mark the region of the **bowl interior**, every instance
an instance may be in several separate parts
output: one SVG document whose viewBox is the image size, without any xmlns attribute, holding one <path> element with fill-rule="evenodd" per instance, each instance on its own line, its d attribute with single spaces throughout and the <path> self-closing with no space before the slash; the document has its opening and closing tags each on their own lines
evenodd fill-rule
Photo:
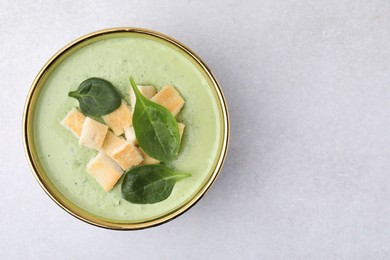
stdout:
<svg viewBox="0 0 390 260">
<path fill-rule="evenodd" d="M 196 202 L 213 183 L 222 165 L 226 153 L 228 132 L 227 112 L 223 96 L 214 77 L 204 64 L 187 48 L 173 39 L 155 32 L 140 29 L 118 28 L 97 32 L 81 38 L 67 46 L 53 57 L 41 71 L 34 82 L 26 104 L 25 119 L 25 140 L 27 153 L 37 179 L 50 197 L 71 214 L 89 223 L 108 228 L 127 229 L 135 229 L 155 225 L 168 220 L 183 212 Z M 140 205 L 132 204 L 122 199 L 119 184 L 110 193 L 105 193 L 85 170 L 86 164 L 97 152 L 79 145 L 76 138 L 60 125 L 60 121 L 72 107 L 78 106 L 77 101 L 68 97 L 66 93 L 77 88 L 82 81 L 90 77 L 100 77 L 111 81 L 129 104 L 129 75 L 134 77 L 137 83 L 145 85 L 149 84 L 154 85 L 159 89 L 168 84 L 173 84 L 187 101 L 177 120 L 184 122 L 186 126 L 179 158 L 169 164 L 180 171 L 191 173 L 193 176 L 177 183 L 170 197 L 166 200 L 157 204 Z"/>
</svg>

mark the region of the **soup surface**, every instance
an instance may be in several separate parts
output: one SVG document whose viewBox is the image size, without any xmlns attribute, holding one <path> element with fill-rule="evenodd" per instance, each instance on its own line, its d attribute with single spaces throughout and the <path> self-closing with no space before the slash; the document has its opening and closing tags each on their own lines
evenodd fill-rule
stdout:
<svg viewBox="0 0 390 260">
<path fill-rule="evenodd" d="M 51 181 L 64 196 L 78 206 L 98 217 L 121 222 L 132 222 L 154 218 L 168 213 L 193 196 L 209 178 L 212 173 L 222 145 L 221 128 L 222 117 L 216 94 L 211 82 L 198 64 L 186 53 L 173 45 L 155 37 L 136 33 L 95 41 L 75 51 L 57 64 L 46 80 L 39 95 L 36 107 L 33 127 L 35 143 L 41 166 Z M 169 198 L 159 203 L 142 205 L 132 204 L 121 198 L 120 188 L 121 179 L 111 192 L 105 193 L 95 180 L 86 173 L 86 164 L 98 152 L 79 145 L 77 138 L 60 124 L 61 120 L 72 107 L 79 107 L 75 99 L 68 97 L 68 92 L 76 89 L 83 80 L 92 77 L 104 78 L 112 83 L 129 104 L 129 75 L 133 76 L 138 85 L 155 85 L 158 90 L 168 84 L 173 84 L 187 102 L 178 116 L 178 121 L 182 121 L 186 126 L 180 151 L 178 158 L 168 164 L 177 170 L 192 174 L 192 176 L 178 182 Z"/>
</svg>

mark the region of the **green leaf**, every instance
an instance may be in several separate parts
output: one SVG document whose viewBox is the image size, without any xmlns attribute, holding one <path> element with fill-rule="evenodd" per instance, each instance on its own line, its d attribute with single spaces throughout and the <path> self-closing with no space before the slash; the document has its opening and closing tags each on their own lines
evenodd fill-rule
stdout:
<svg viewBox="0 0 390 260">
<path fill-rule="evenodd" d="M 147 99 L 141 94 L 132 77 L 129 78 L 136 97 L 136 103 L 133 114 L 133 125 L 136 137 L 143 150 L 150 156 L 160 161 L 166 162 L 172 160 L 178 153 L 180 145 L 180 136 L 179 131 L 175 117 L 164 107 Z"/>
<path fill-rule="evenodd" d="M 100 78 L 89 78 L 81 83 L 76 91 L 69 92 L 68 96 L 75 98 L 79 101 L 80 109 L 85 115 L 90 116 L 100 116 L 108 114 L 114 111 L 120 106 L 121 102 L 121 98 L 114 87 L 110 82 Z"/>
<path fill-rule="evenodd" d="M 155 164 L 153 165 L 148 165 L 138 166 L 131 169 L 125 174 L 121 187 L 122 195 L 124 199 L 132 203 L 139 204 L 153 204 L 167 199 L 170 195 L 176 182 L 184 178 L 192 176 L 189 174 L 185 174 L 176 172 L 166 166 L 159 164 Z"/>
</svg>

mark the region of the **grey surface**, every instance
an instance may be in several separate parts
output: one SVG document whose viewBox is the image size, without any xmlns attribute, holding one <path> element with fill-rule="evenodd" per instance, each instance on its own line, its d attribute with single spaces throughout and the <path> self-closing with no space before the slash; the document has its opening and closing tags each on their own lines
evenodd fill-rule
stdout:
<svg viewBox="0 0 390 260">
<path fill-rule="evenodd" d="M 22 1 L 1 0 L 0 5 L 0 40 L 1 102 L 0 225 L 0 259 L 289 259 L 390 259 L 390 47 L 390 1 L 277 1 L 273 0 L 251 1 Z M 41 67 L 56 51 L 75 38 L 98 29 L 119 26 L 137 26 L 156 30 L 177 38 L 198 53 L 213 70 L 221 85 L 228 101 L 231 119 L 231 143 L 227 160 L 219 178 L 207 195 L 191 210 L 174 221 L 152 229 L 134 232 L 120 232 L 101 229 L 86 224 L 68 215 L 47 197 L 31 174 L 23 152 L 21 125 L 24 101 L 31 83 Z"/>
</svg>

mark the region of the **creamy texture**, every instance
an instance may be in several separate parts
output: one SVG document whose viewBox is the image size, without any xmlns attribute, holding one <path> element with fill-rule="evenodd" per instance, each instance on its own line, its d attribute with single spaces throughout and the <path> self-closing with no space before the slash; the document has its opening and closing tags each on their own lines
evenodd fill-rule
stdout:
<svg viewBox="0 0 390 260">
<path fill-rule="evenodd" d="M 37 152 L 43 168 L 52 182 L 69 200 L 85 210 L 99 217 L 124 222 L 131 222 L 153 218 L 167 213 L 193 196 L 201 187 L 211 174 L 222 144 L 221 129 L 221 113 L 211 83 L 199 66 L 186 54 L 174 46 L 154 37 L 137 34 L 101 40 L 83 47 L 69 56 L 59 64 L 49 76 L 42 89 L 36 106 L 34 122 L 34 134 Z M 105 193 L 95 180 L 86 173 L 86 164 L 98 152 L 79 145 L 76 137 L 69 131 L 60 125 L 60 121 L 72 107 L 78 106 L 77 100 L 68 97 L 68 92 L 76 89 L 83 80 L 92 77 L 100 77 L 110 81 L 129 104 L 129 77 L 131 73 L 138 85 L 154 85 L 159 89 L 168 84 L 174 85 L 186 101 L 184 108 L 177 118 L 186 124 L 185 133 L 178 158 L 169 164 L 179 171 L 192 174 L 192 178 L 187 178 L 177 183 L 170 197 L 166 200 L 157 204 L 141 205 L 132 204 L 121 198 L 120 187 L 121 179 L 110 193 Z"/>
</svg>

